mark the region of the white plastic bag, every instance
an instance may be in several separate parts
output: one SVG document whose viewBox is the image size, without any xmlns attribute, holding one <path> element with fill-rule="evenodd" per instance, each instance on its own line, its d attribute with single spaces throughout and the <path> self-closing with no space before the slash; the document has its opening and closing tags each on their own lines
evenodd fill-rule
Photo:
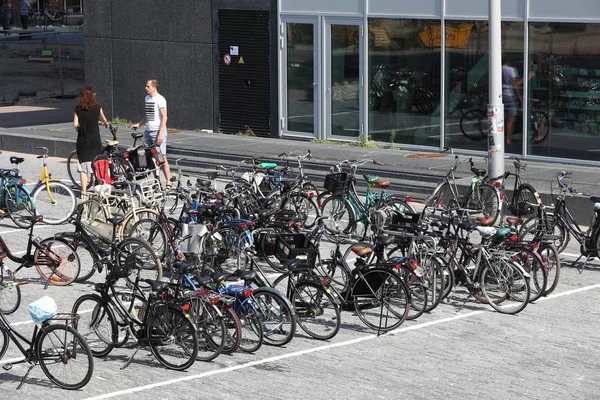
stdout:
<svg viewBox="0 0 600 400">
<path fill-rule="evenodd" d="M 47 296 L 43 296 L 43 297 L 33 302 L 28 305 L 28 310 L 33 321 L 39 328 L 47 320 L 51 318 L 55 315 L 57 310 L 57 306 L 55 302 L 52 298 Z"/>
</svg>

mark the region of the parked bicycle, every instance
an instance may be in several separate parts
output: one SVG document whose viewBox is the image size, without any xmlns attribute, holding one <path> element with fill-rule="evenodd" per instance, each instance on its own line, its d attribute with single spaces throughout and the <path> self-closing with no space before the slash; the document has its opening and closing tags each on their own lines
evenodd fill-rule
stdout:
<svg viewBox="0 0 600 400">
<path fill-rule="evenodd" d="M 35 203 L 31 196 L 30 192 L 25 185 L 26 181 L 20 176 L 19 164 L 25 160 L 22 157 L 10 156 L 10 163 L 16 165 L 16 168 L 4 169 L 0 169 L 0 199 L 2 199 L 0 206 L 9 216 L 12 221 L 20 228 L 29 228 L 32 223 L 31 216 L 35 215 Z"/>
</svg>

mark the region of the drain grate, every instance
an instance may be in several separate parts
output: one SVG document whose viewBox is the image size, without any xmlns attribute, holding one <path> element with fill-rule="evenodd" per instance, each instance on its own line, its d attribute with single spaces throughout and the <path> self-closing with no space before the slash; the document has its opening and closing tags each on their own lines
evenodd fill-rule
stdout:
<svg viewBox="0 0 600 400">
<path fill-rule="evenodd" d="M 405 155 L 405 158 L 418 159 L 428 159 L 445 158 L 447 154 L 437 153 L 411 153 L 413 154 L 409 154 Z"/>
</svg>

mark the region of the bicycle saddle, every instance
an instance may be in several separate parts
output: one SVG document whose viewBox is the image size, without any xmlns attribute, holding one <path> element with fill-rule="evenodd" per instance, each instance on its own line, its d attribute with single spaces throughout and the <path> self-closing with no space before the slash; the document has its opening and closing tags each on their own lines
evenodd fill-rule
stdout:
<svg viewBox="0 0 600 400">
<path fill-rule="evenodd" d="M 120 223 L 124 220 L 124 217 L 120 216 L 116 216 L 107 219 L 108 222 L 114 225 L 116 225 Z"/>
<path fill-rule="evenodd" d="M 133 132 L 131 135 L 133 139 L 138 139 L 144 136 L 144 133 L 138 132 Z"/>
<path fill-rule="evenodd" d="M 287 259 L 282 261 L 281 262 L 281 263 L 286 269 L 290 271 L 307 270 L 312 269 L 309 267 L 305 264 L 300 263 L 301 260 L 295 259 Z"/>
<path fill-rule="evenodd" d="M 479 226 L 479 224 L 478 222 L 470 221 L 462 221 L 457 224 L 457 226 L 459 229 L 463 229 L 468 231 L 472 231 L 474 228 Z"/>
<path fill-rule="evenodd" d="M 165 291 L 170 287 L 175 287 L 178 285 L 165 281 L 160 281 L 149 279 L 143 279 L 142 281 L 150 285 L 152 289 L 152 291 L 160 293 Z"/>
<path fill-rule="evenodd" d="M 38 222 L 44 219 L 42 215 L 26 215 L 22 217 L 30 222 Z"/>
<path fill-rule="evenodd" d="M 600 196 L 590 196 L 590 198 L 589 198 L 593 203 L 597 203 L 600 202 Z"/>
<path fill-rule="evenodd" d="M 17 164 L 17 165 L 23 162 L 24 162 L 25 159 L 20 157 L 12 156 L 10 158 L 10 162 L 13 164 Z"/>
<path fill-rule="evenodd" d="M 257 277 L 257 273 L 256 271 L 252 271 L 237 269 L 232 275 L 232 276 L 236 276 L 246 281 L 251 280 Z"/>
<path fill-rule="evenodd" d="M 105 140 L 106 145 L 108 146 L 115 147 L 119 145 L 119 142 L 115 140 Z"/>
<path fill-rule="evenodd" d="M 523 223 L 524 221 L 524 219 L 520 217 L 517 217 L 511 216 L 506 218 L 506 222 L 510 225 L 515 226 Z"/>
<path fill-rule="evenodd" d="M 212 186 L 212 182 L 209 180 L 204 180 L 200 178 L 197 178 L 196 183 L 200 186 L 204 187 L 208 187 Z"/>
<path fill-rule="evenodd" d="M 487 170 L 485 169 L 480 169 L 473 167 L 472 166 L 471 170 L 474 174 L 480 177 L 482 177 L 486 175 L 487 174 Z"/>
<path fill-rule="evenodd" d="M 200 286 L 206 286 L 212 283 L 212 281 L 211 277 L 207 276 L 202 276 L 198 274 L 197 273 L 194 277 L 197 282 Z"/>
<path fill-rule="evenodd" d="M 373 250 L 371 247 L 359 245 L 356 245 L 351 247 L 351 251 L 355 254 L 360 257 L 362 257 L 369 254 L 373 252 Z"/>
<path fill-rule="evenodd" d="M 180 273 L 186 274 L 189 273 L 195 269 L 195 266 L 191 264 L 181 261 L 177 261 L 173 263 L 172 268 L 177 270 Z"/>
<path fill-rule="evenodd" d="M 211 274 L 210 275 L 214 282 L 219 282 L 224 280 L 230 276 L 231 274 L 227 272 L 215 272 Z"/>
</svg>

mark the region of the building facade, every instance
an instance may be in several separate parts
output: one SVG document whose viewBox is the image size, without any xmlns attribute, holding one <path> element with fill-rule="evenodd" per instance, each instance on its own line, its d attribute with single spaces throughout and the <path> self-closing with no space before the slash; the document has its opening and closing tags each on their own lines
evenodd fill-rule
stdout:
<svg viewBox="0 0 600 400">
<path fill-rule="evenodd" d="M 155 77 L 164 83 L 172 125 L 183 128 L 207 128 L 228 133 L 250 130 L 261 136 L 328 139 L 353 141 L 366 140 L 417 148 L 438 149 L 446 147 L 485 152 L 487 125 L 485 111 L 488 100 L 488 0 L 293 0 L 253 1 L 219 0 L 190 2 L 141 0 L 125 2 L 113 1 L 86 3 L 86 75 L 112 102 L 112 115 L 132 118 L 142 111 L 143 84 L 148 77 Z M 600 2 L 596 0 L 502 0 L 502 51 L 508 67 L 517 74 L 518 86 L 510 92 L 518 109 L 511 143 L 505 152 L 534 158 L 575 159 L 585 163 L 599 161 L 600 135 Z"/>
</svg>

